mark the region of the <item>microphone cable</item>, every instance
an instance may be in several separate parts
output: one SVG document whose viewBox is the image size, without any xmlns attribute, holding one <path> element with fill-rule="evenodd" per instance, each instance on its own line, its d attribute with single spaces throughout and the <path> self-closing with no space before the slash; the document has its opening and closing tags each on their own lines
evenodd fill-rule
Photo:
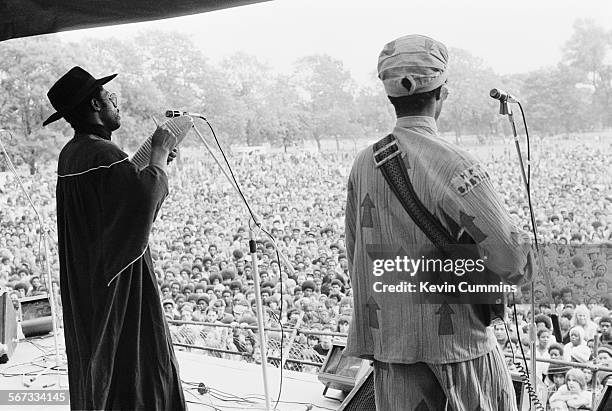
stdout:
<svg viewBox="0 0 612 411">
<path fill-rule="evenodd" d="M 525 169 L 521 154 L 520 146 L 518 142 L 518 138 L 511 111 L 507 112 L 513 128 L 519 162 L 524 179 L 530 216 L 531 230 L 533 234 L 535 250 L 537 257 L 536 267 L 531 267 L 535 271 L 534 275 L 538 272 L 538 268 L 542 271 L 547 290 L 551 292 L 550 296 L 552 300 L 551 282 L 546 271 L 544 262 L 539 245 L 537 228 L 534 211 L 531 193 L 531 143 L 525 114 L 521 103 L 517 99 L 516 103 L 519 107 L 523 123 L 525 129 L 527 149 L 527 172 L 525 176 Z M 523 367 L 523 364 L 515 360 L 515 355 L 513 347 L 511 346 L 514 364 L 519 370 L 522 378 L 526 385 L 531 402 L 530 407 L 531 410 L 531 403 L 535 404 L 537 410 L 544 409 L 537 396 L 536 387 L 532 387 L 530 380 L 529 371 L 527 367 Z M 525 364 L 527 364 L 526 356 L 522 344 L 519 333 L 517 328 L 517 334 L 522 358 Z M 518 327 L 516 308 L 516 302 L 514 299 L 514 294 L 512 294 L 515 321 Z M 535 278 L 532 278 L 532 299 L 534 291 Z M 535 318 L 535 311 L 532 305 L 532 318 Z M 506 332 L 509 338 L 507 327 Z M 535 373 L 536 369 L 531 371 Z"/>
<path fill-rule="evenodd" d="M 534 240 L 534 244 L 539 264 L 543 274 L 544 279 L 546 282 L 547 290 L 551 291 L 551 283 L 545 268 L 544 262 L 539 245 L 538 234 L 531 194 L 531 146 L 530 137 L 526 120 L 526 117 L 521 103 L 517 102 L 520 110 L 525 130 L 527 149 L 527 168 L 526 185 L 528 205 L 530 212 L 530 218 Z M 550 302 L 554 304 L 554 301 Z"/>
<path fill-rule="evenodd" d="M 231 175 L 238 192 L 247 208 L 256 226 L 260 228 L 266 234 L 271 237 L 271 235 L 261 228 L 261 223 L 258 222 L 251 208 L 249 203 L 245 197 L 237 181 L 232 168 L 231 167 L 223 149 L 222 148 L 214 130 L 212 126 L 206 118 L 200 118 L 204 120 L 210 129 L 217 145 L 222 155 Z"/>
<path fill-rule="evenodd" d="M 518 328 L 518 317 L 516 309 L 516 301 L 514 301 L 514 294 L 512 294 L 513 303 L 512 301 L 514 319 L 516 326 L 516 330 L 518 342 L 523 362 L 516 360 L 516 355 L 510 337 L 507 324 L 504 322 L 505 331 L 510 345 L 512 356 L 512 362 L 519 370 L 520 377 L 525 385 L 530 399 L 530 411 L 532 405 L 535 405 L 536 411 L 545 411 L 545 408 L 537 395 L 537 387 L 532 386 L 530 379 L 529 371 L 527 367 L 527 361 L 520 335 Z M 535 356 L 535 352 L 530 354 Z M 535 373 L 536 369 L 531 371 Z"/>
</svg>

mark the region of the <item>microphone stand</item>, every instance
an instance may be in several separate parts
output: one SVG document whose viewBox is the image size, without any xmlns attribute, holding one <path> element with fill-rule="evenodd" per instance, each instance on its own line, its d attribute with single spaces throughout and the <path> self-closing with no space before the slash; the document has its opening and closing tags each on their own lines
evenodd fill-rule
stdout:
<svg viewBox="0 0 612 411">
<path fill-rule="evenodd" d="M 537 332 L 535 322 L 535 298 L 534 293 L 535 277 L 533 275 L 530 283 L 531 289 L 531 299 L 530 303 L 531 307 L 531 317 L 528 326 L 529 343 L 531 355 L 531 383 L 534 390 L 537 390 L 536 359 L 536 348 Z M 529 182 L 526 175 L 518 138 L 518 136 L 512 110 L 508 105 L 508 100 L 502 98 L 500 101 L 500 109 L 499 111 L 501 115 L 507 115 L 512 129 L 515 145 L 517 152 L 523 181 L 528 197 L 529 195 Z M 530 206 L 530 212 L 533 216 L 533 211 Z M 536 230 L 534 226 L 534 231 Z"/>
<path fill-rule="evenodd" d="M 256 299 L 257 321 L 262 369 L 263 383 L 265 396 L 266 410 L 271 410 L 271 405 L 269 393 L 267 371 L 267 343 L 264 331 L 263 314 L 263 307 L 260 290 L 260 280 L 256 255 L 257 249 L 254 234 L 249 223 L 249 232 L 250 238 L 249 243 L 249 247 L 251 255 L 255 294 Z"/>
<path fill-rule="evenodd" d="M 51 268 L 51 261 L 49 253 L 48 244 L 49 228 L 43 223 L 43 219 L 34 205 L 17 172 L 0 138 L 0 146 L 6 158 L 8 164 L 16 178 L 21 189 L 28 200 L 36 216 L 43 242 L 46 266 L 45 275 L 45 280 L 47 287 L 47 294 L 49 298 L 51 308 L 52 324 L 56 359 L 55 363 L 57 374 L 57 381 L 58 387 L 61 387 L 60 374 L 60 360 L 57 319 L 56 302 L 52 283 Z M 34 382 L 40 374 L 30 380 L 30 383 Z M 52 367 L 49 365 L 48 369 Z M 12 136 L 9 131 L 9 135 Z"/>
<path fill-rule="evenodd" d="M 256 252 L 257 250 L 253 230 L 249 223 L 249 230 L 250 236 L 249 245 L 252 262 L 252 268 L 257 310 L 257 320 L 262 368 L 262 372 L 266 410 L 271 411 L 271 406 L 268 383 L 267 364 L 266 340 L 264 332 L 263 315 L 263 307 L 260 290 L 258 266 Z M 218 165 L 230 184 L 235 190 L 244 203 L 248 210 L 249 214 L 251 214 L 247 201 L 232 179 L 228 174 L 214 154 L 210 146 L 206 141 L 194 123 L 194 130 Z M 276 252 L 290 273 L 295 274 L 294 268 L 292 267 L 287 258 L 279 249 L 275 240 L 271 237 L 270 239 Z M 255 217 L 251 216 L 251 218 L 257 227 L 261 227 L 261 223 L 255 220 Z M 206 119 L 202 116 L 191 115 L 203 120 L 212 128 Z"/>
</svg>

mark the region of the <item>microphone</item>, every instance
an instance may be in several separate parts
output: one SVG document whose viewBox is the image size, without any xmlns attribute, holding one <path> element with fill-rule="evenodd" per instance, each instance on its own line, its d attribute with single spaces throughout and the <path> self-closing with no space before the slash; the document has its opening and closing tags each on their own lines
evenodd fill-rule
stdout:
<svg viewBox="0 0 612 411">
<path fill-rule="evenodd" d="M 182 116 L 182 115 L 200 118 L 204 120 L 206 120 L 206 119 L 202 114 L 196 113 L 188 112 L 177 110 L 168 110 L 165 112 L 165 116 L 170 118 Z"/>
<path fill-rule="evenodd" d="M 508 93 L 500 89 L 493 88 L 490 92 L 490 96 L 494 99 L 499 100 L 504 102 L 515 103 L 519 103 L 519 100 L 515 97 Z"/>
</svg>

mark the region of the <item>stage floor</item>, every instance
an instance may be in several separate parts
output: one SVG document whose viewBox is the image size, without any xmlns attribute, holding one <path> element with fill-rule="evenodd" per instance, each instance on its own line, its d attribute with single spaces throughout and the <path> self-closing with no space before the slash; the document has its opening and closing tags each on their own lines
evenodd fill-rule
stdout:
<svg viewBox="0 0 612 411">
<path fill-rule="evenodd" d="M 199 349 L 191 352 L 176 351 L 187 404 L 190 411 L 218 410 L 265 410 L 262 369 L 260 365 L 211 357 L 203 354 Z M 62 390 L 68 397 L 68 384 L 65 372 L 59 374 L 44 368 L 55 366 L 54 338 L 48 336 L 43 338 L 28 339 L 19 343 L 9 362 L 0 366 L 0 374 L 14 374 L 14 376 L 0 376 L 0 411 L 11 410 L 53 410 L 62 411 L 69 410 L 69 404 L 53 405 L 40 401 L 47 401 L 46 397 L 35 394 L 35 390 L 42 390 L 46 393 L 56 394 L 56 390 Z M 341 402 L 322 397 L 324 386 L 318 380 L 316 375 L 283 370 L 282 394 L 276 410 L 290 411 L 307 410 L 336 410 Z M 280 379 L 280 369 L 268 366 L 267 371 L 272 410 L 278 395 Z M 8 395 L 16 392 L 30 394 L 27 404 L 19 405 L 13 402 L 9 404 Z M 202 383 L 212 389 L 212 394 L 201 395 L 187 383 Z M 39 373 L 43 373 L 36 380 L 30 383 L 24 373 Z M 60 368 L 66 370 L 65 356 L 61 355 Z M 339 391 L 329 390 L 327 396 L 341 396 Z M 218 397 L 232 397 L 234 400 L 223 400 Z M 63 348 L 63 339 L 59 343 Z"/>
</svg>

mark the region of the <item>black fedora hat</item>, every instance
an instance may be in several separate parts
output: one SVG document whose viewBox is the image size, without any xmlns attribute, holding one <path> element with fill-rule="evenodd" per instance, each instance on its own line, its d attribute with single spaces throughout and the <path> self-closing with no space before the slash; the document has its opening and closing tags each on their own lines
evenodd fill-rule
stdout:
<svg viewBox="0 0 612 411">
<path fill-rule="evenodd" d="M 114 74 L 98 79 L 94 78 L 91 74 L 79 66 L 75 66 L 63 76 L 52 86 L 47 94 L 49 100 L 56 111 L 43 122 L 43 127 L 63 117 L 77 106 L 81 102 L 94 90 L 99 86 L 107 83 L 118 75 Z"/>
</svg>

